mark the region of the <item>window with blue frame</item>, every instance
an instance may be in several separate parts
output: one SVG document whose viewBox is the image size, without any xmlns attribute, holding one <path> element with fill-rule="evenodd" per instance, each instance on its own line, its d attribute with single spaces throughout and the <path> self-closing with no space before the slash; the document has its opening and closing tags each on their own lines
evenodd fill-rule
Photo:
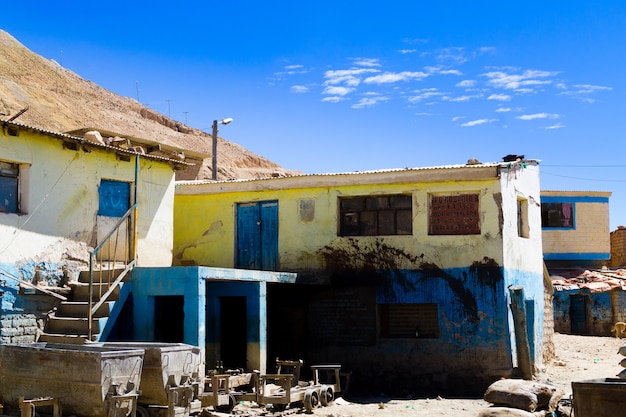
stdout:
<svg viewBox="0 0 626 417">
<path fill-rule="evenodd" d="M 99 208 L 98 215 L 113 217 L 121 217 L 127 212 L 130 207 L 130 183 L 121 181 L 102 179 L 99 188 Z"/>
<path fill-rule="evenodd" d="M 19 165 L 14 163 L 0 161 L 0 213 L 18 213 L 19 209 Z"/>
<path fill-rule="evenodd" d="M 551 228 L 574 229 L 574 204 L 571 202 L 551 202 L 549 203 L 541 203 L 541 210 L 542 228 Z"/>
</svg>

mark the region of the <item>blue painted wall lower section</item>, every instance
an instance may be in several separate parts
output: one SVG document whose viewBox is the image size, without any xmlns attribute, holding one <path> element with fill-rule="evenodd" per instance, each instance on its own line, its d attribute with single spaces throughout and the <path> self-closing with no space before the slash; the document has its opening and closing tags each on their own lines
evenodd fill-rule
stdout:
<svg viewBox="0 0 626 417">
<path fill-rule="evenodd" d="M 355 381 L 367 381 L 368 386 L 359 387 L 363 389 L 385 389 L 392 386 L 420 387 L 425 388 L 437 386 L 483 387 L 480 383 L 491 382 L 501 377 L 510 377 L 517 362 L 515 330 L 510 308 L 509 286 L 523 286 L 531 357 L 536 366 L 542 362 L 544 332 L 543 327 L 544 297 L 543 274 L 503 268 L 491 261 L 485 260 L 463 268 L 438 268 L 433 266 L 418 270 L 377 271 L 380 280 L 375 290 L 376 314 L 372 315 L 366 302 L 367 288 L 355 293 L 358 297 L 352 303 L 339 300 L 352 309 L 363 309 L 362 319 L 369 321 L 370 328 L 379 329 L 373 338 L 363 338 L 363 343 L 317 346 L 308 353 L 314 362 L 332 361 L 340 363 L 353 371 Z M 385 337 L 380 333 L 381 307 L 390 304 L 433 304 L 437 305 L 439 336 L 435 337 Z M 350 329 L 355 326 L 367 332 L 366 323 L 353 323 L 354 315 L 336 315 L 328 326 Z M 318 316 L 309 317 L 309 329 L 312 323 L 325 317 L 322 310 Z M 347 292 L 339 286 L 335 292 Z M 322 331 L 319 336 L 326 336 Z"/>
</svg>

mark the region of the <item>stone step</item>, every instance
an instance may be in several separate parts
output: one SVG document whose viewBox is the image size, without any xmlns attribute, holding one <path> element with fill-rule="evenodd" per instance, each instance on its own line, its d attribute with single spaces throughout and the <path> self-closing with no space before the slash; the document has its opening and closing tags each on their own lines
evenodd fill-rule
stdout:
<svg viewBox="0 0 626 417">
<path fill-rule="evenodd" d="M 69 286 L 73 288 L 72 301 L 89 301 L 89 283 L 72 282 Z M 92 293 L 93 301 L 97 301 L 100 299 L 100 295 L 105 293 L 109 288 L 109 284 L 98 284 L 94 283 L 92 289 Z M 109 298 L 109 301 L 115 301 L 119 299 L 119 286 L 115 288 L 115 289 Z"/>
<path fill-rule="evenodd" d="M 95 269 L 92 275 L 94 282 L 112 282 L 124 271 L 125 267 L 124 265 L 116 265 L 111 267 L 107 267 L 101 271 Z M 89 282 L 89 270 L 84 270 L 79 273 L 78 278 L 78 282 L 87 283 Z M 124 282 L 128 277 L 128 276 L 124 278 Z"/>
<path fill-rule="evenodd" d="M 41 342 L 53 343 L 64 344 L 83 344 L 88 342 L 88 335 L 77 335 L 57 334 L 53 334 L 44 332 L 39 335 L 38 341 Z M 92 341 L 97 341 L 97 335 L 92 336 Z"/>
<path fill-rule="evenodd" d="M 87 301 L 64 301 L 60 303 L 60 304 L 56 313 L 56 317 L 69 317 L 84 318 L 88 317 L 89 313 L 89 305 Z M 105 302 L 98 310 L 93 316 L 97 318 L 102 317 L 108 317 L 110 313 L 110 302 Z"/>
<path fill-rule="evenodd" d="M 63 317 L 59 317 L 53 314 L 49 315 L 47 324 L 45 327 L 45 332 L 52 334 L 79 335 L 84 335 L 88 334 L 89 321 L 88 318 Z M 94 318 L 96 319 L 92 319 L 92 333 L 100 333 L 100 319 Z"/>
</svg>

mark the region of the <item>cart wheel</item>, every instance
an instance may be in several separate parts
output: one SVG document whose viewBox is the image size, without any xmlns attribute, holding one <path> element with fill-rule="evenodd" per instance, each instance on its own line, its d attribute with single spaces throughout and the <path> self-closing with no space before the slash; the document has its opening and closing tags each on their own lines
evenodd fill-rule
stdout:
<svg viewBox="0 0 626 417">
<path fill-rule="evenodd" d="M 271 405 L 273 409 L 274 410 L 278 412 L 282 412 L 286 410 L 287 406 L 287 404 L 279 403 L 275 403 Z"/>
<path fill-rule="evenodd" d="M 215 406 L 215 411 L 225 413 L 230 413 L 234 408 L 236 404 L 236 399 L 234 395 L 229 393 L 228 398 L 229 401 L 227 405 L 223 405 Z"/>
<path fill-rule="evenodd" d="M 320 390 L 320 401 L 323 406 L 326 406 L 334 401 L 334 391 L 332 386 L 328 386 L 324 385 Z"/>
<path fill-rule="evenodd" d="M 309 390 L 305 392 L 304 399 L 303 401 L 305 409 L 310 412 L 315 408 L 317 408 L 319 404 L 319 395 L 317 391 L 313 390 Z"/>
<path fill-rule="evenodd" d="M 136 416 L 139 417 L 151 417 L 150 413 L 147 408 L 146 408 L 142 406 L 137 406 L 136 411 Z"/>
</svg>

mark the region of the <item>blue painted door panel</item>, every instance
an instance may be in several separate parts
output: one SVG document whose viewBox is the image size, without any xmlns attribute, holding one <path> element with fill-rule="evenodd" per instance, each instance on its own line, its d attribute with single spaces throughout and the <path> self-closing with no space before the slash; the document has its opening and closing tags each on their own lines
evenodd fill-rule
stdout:
<svg viewBox="0 0 626 417">
<path fill-rule="evenodd" d="M 262 270 L 276 270 L 278 266 L 278 201 L 266 201 L 251 203 L 241 203 L 237 205 L 237 251 L 236 268 Z"/>
<path fill-rule="evenodd" d="M 571 333 L 581 335 L 587 334 L 587 328 L 586 323 L 587 315 L 586 311 L 587 303 L 586 304 L 587 296 L 573 295 L 570 298 L 570 313 L 571 329 Z"/>
</svg>

